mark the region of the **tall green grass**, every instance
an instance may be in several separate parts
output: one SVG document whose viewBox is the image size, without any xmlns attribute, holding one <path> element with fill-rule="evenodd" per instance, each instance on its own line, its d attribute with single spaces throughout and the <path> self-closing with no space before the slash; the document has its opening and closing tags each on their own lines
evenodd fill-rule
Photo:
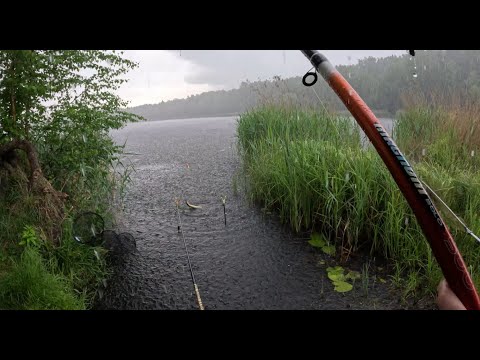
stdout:
<svg viewBox="0 0 480 360">
<path fill-rule="evenodd" d="M 290 224 L 295 231 L 312 230 L 320 231 L 340 247 L 352 251 L 364 251 L 390 259 L 396 272 L 392 277 L 403 280 L 406 295 L 420 292 L 433 294 L 442 275 L 425 238 L 408 205 L 376 151 L 371 146 L 363 146 L 358 126 L 350 118 L 334 116 L 325 112 L 316 112 L 288 107 L 264 106 L 242 115 L 238 122 L 239 147 L 243 158 L 245 172 L 249 180 L 248 190 L 251 200 L 261 203 L 268 209 L 277 211 L 284 222 Z M 453 172 L 451 163 L 457 159 L 455 154 L 447 154 L 449 149 L 434 141 L 435 119 L 433 112 L 425 114 L 425 128 L 414 127 L 416 122 L 410 121 L 411 129 L 398 127 L 400 136 L 407 139 L 413 130 L 418 137 L 433 139 L 429 152 L 437 161 L 418 161 L 414 166 L 421 177 L 464 217 L 474 231 L 480 231 L 480 217 L 478 213 L 480 202 L 480 177 L 471 163 L 463 168 L 458 163 Z M 452 229 L 467 263 L 471 266 L 475 281 L 479 285 L 480 246 L 460 230 Z M 419 114 L 406 112 L 405 116 L 415 119 Z M 441 166 L 437 163 L 449 160 L 451 165 Z"/>
<path fill-rule="evenodd" d="M 69 193 L 69 198 L 65 208 L 65 219 L 62 225 L 62 236 L 58 245 L 54 246 L 43 231 L 45 224 L 39 210 L 48 206 L 41 197 L 30 192 L 28 186 L 28 178 L 20 171 L 12 174 L 0 168 L 0 295 L 0 309 L 90 309 L 94 303 L 98 288 L 109 276 L 111 271 L 105 261 L 106 250 L 100 247 L 94 248 L 80 244 L 73 239 L 72 226 L 74 216 L 83 211 L 93 211 L 103 215 L 107 228 L 114 222 L 114 207 L 119 205 L 118 192 L 128 182 L 129 168 L 109 168 L 105 165 L 90 169 L 84 176 L 76 174 L 72 181 L 77 185 Z M 26 228 L 35 229 L 36 246 L 32 248 L 20 245 Z M 95 255 L 94 250 L 99 254 L 99 258 Z"/>
<path fill-rule="evenodd" d="M 0 307 L 3 309 L 26 310 L 54 310 L 58 309 L 71 310 L 85 309 L 85 303 L 82 295 L 76 296 L 69 281 L 63 276 L 59 274 L 51 273 L 48 269 L 44 259 L 37 249 L 28 246 L 23 252 L 19 260 L 13 261 L 9 270 L 4 276 L 0 277 Z"/>
<path fill-rule="evenodd" d="M 93 248 L 78 243 L 73 239 L 72 230 L 72 219 L 75 214 L 67 211 L 67 216 L 63 224 L 62 237 L 59 246 L 53 246 L 42 231 L 41 217 L 38 213 L 38 199 L 27 191 L 21 181 L 15 183 L 10 175 L 10 182 L 0 207 L 0 309 L 89 309 L 93 304 L 95 295 L 98 287 L 109 275 L 109 270 L 106 265 L 103 248 L 95 248 L 100 255 L 100 260 L 95 256 Z M 30 236 L 35 246 L 25 245 L 25 233 L 28 228 L 33 230 Z"/>
</svg>

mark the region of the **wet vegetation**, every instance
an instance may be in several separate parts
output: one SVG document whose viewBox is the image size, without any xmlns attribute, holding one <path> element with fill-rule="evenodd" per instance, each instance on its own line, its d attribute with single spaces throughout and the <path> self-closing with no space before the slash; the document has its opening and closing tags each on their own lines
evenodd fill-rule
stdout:
<svg viewBox="0 0 480 360">
<path fill-rule="evenodd" d="M 113 221 L 113 208 L 118 201 L 118 189 L 128 174 L 114 165 L 123 148 L 113 143 L 107 132 L 139 117 L 119 110 L 127 105 L 112 92 L 125 81 L 121 76 L 136 65 L 123 59 L 119 53 L 103 51 L 60 51 L 0 50 L 0 309 L 85 309 L 91 306 L 98 286 L 108 275 L 104 249 L 97 248 L 96 256 L 92 248 L 75 242 L 72 233 L 72 218 L 84 211 L 95 211 Z"/>
<path fill-rule="evenodd" d="M 423 234 L 406 201 L 373 147 L 362 145 L 362 134 L 352 118 L 290 106 L 264 105 L 240 116 L 238 124 L 239 145 L 248 181 L 247 189 L 250 199 L 279 214 L 283 222 L 288 223 L 295 232 L 308 231 L 317 232 L 309 242 L 323 251 L 327 250 L 342 263 L 361 253 L 388 259 L 391 279 L 395 285 L 404 289 L 404 296 L 425 297 L 433 296 L 442 274 Z M 394 135 L 400 147 L 412 161 L 419 177 L 440 195 L 444 200 L 477 234 L 480 230 L 480 178 L 478 174 L 479 159 L 478 112 L 480 108 L 466 99 L 462 104 L 452 98 L 434 103 L 423 101 L 416 97 L 417 101 L 408 103 L 408 109 L 398 117 Z M 480 284 L 480 245 L 442 211 L 478 287 Z"/>
</svg>

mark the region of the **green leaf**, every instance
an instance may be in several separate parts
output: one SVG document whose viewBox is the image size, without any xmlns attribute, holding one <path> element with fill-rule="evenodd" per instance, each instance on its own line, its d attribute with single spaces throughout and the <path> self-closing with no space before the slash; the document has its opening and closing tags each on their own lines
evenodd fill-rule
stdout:
<svg viewBox="0 0 480 360">
<path fill-rule="evenodd" d="M 347 279 L 359 279 L 361 278 L 361 274 L 359 272 L 355 271 L 349 271 L 345 277 Z"/>
<path fill-rule="evenodd" d="M 329 267 L 327 269 L 327 274 L 330 280 L 335 281 L 341 281 L 345 280 L 345 278 L 344 273 L 343 275 L 344 270 L 342 267 L 338 266 L 334 267 L 335 268 Z"/>
<path fill-rule="evenodd" d="M 345 276 L 343 274 L 329 273 L 328 274 L 328 278 L 334 282 L 339 281 L 343 281 L 345 280 Z"/>
<path fill-rule="evenodd" d="M 326 240 L 325 242 L 324 236 L 318 233 L 312 233 L 311 238 L 308 242 L 311 245 L 315 247 L 321 248 L 325 246 L 326 244 Z"/>
<path fill-rule="evenodd" d="M 344 274 L 343 273 L 344 269 L 342 268 L 344 267 L 338 266 L 333 267 L 335 268 L 329 267 L 327 268 L 327 272 L 330 273 Z"/>
<path fill-rule="evenodd" d="M 345 277 L 344 273 L 344 269 L 340 266 L 333 267 L 327 267 L 327 276 L 332 282 L 334 286 L 334 290 L 338 292 L 345 292 L 353 290 L 353 285 L 345 281 L 349 278 L 356 277 L 356 272 L 350 271 Z"/>
<path fill-rule="evenodd" d="M 333 245 L 329 246 L 324 246 L 322 247 L 322 251 L 327 254 L 332 256 L 335 255 L 336 251 L 335 246 Z"/>
<path fill-rule="evenodd" d="M 335 281 L 334 284 L 335 287 L 334 290 L 341 293 L 350 291 L 353 289 L 353 285 L 344 281 Z"/>
</svg>

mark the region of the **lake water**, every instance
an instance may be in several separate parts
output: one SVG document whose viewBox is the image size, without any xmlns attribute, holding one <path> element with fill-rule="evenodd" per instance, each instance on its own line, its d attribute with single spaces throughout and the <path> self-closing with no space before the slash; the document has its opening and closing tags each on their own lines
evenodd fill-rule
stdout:
<svg viewBox="0 0 480 360">
<path fill-rule="evenodd" d="M 120 143 L 127 142 L 128 160 L 137 168 L 127 193 L 124 220 L 124 228 L 136 236 L 138 252 L 128 257 L 117 267 L 103 299 L 96 306 L 100 309 L 197 309 L 183 242 L 177 230 L 178 222 L 174 198 L 182 198 L 181 221 L 197 283 L 206 309 L 400 309 L 399 297 L 390 295 L 385 284 L 370 282 L 369 298 L 364 297 L 359 282 L 353 291 L 343 294 L 334 292 L 325 270 L 330 260 L 307 243 L 307 238 L 293 233 L 281 224 L 275 216 L 269 216 L 247 201 L 242 191 L 235 195 L 232 178 L 239 168 L 239 160 L 236 149 L 236 117 L 223 117 L 157 121 L 130 124 L 112 135 Z M 225 226 L 221 198 L 226 195 L 227 226 Z M 194 211 L 183 204 L 185 200 L 203 207 Z M 327 261 L 322 266 L 318 261 Z"/>
</svg>

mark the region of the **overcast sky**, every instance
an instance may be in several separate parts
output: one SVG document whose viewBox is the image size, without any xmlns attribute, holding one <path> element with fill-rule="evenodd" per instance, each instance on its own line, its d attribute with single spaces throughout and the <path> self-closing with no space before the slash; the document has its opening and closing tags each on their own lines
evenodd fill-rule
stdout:
<svg viewBox="0 0 480 360">
<path fill-rule="evenodd" d="M 130 81 L 121 88 L 118 93 L 124 99 L 129 101 L 131 106 L 146 104 L 152 104 L 177 98 L 182 98 L 207 91 L 236 88 L 245 80 L 251 81 L 269 79 L 278 74 L 283 78 L 294 76 L 303 76 L 311 67 L 304 55 L 298 50 L 126 50 L 124 56 L 129 59 L 139 63 L 139 67 L 128 74 Z M 355 64 L 359 59 L 371 56 L 380 57 L 406 54 L 407 50 L 320 50 L 334 65 L 347 64 Z"/>
</svg>

